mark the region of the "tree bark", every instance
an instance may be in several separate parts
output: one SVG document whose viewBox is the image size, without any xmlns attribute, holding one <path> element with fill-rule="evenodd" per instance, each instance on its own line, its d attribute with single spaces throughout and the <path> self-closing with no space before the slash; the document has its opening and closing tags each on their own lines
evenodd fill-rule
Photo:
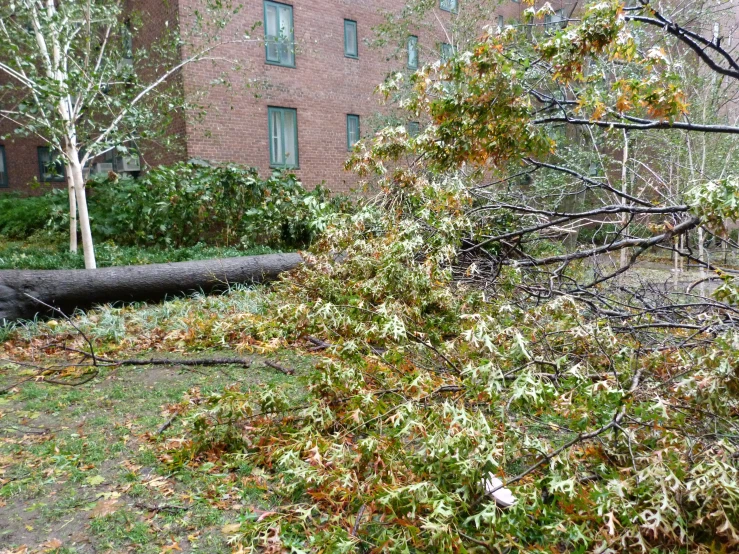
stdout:
<svg viewBox="0 0 739 554">
<path fill-rule="evenodd" d="M 51 311 L 33 299 L 35 298 L 70 314 L 76 309 L 87 309 L 97 304 L 139 301 L 158 301 L 170 296 L 201 291 L 208 292 L 227 289 L 230 284 L 241 283 L 261 283 L 275 280 L 281 273 L 291 270 L 303 262 L 301 254 L 291 253 L 229 258 L 201 261 L 102 268 L 94 270 L 0 270 L 0 322 L 32 318 L 38 315 L 49 315 Z"/>
<path fill-rule="evenodd" d="M 68 156 L 70 160 L 69 169 L 71 173 L 74 186 L 83 250 L 85 269 L 96 269 L 96 263 L 86 198 L 85 183 L 79 158 L 79 153 L 74 144 L 69 150 Z"/>
<path fill-rule="evenodd" d="M 75 192 L 74 183 L 71 175 L 71 171 L 67 168 L 68 193 L 69 197 L 69 232 L 70 244 L 69 248 L 71 253 L 78 253 L 77 234 L 77 213 Z"/>
<path fill-rule="evenodd" d="M 629 142 L 627 130 L 623 130 L 623 138 L 624 142 L 623 149 L 621 184 L 623 193 L 628 194 L 627 175 L 627 165 L 629 157 Z M 622 231 L 627 237 L 629 234 L 628 222 L 629 220 L 629 214 L 624 213 L 621 220 Z M 620 267 L 625 268 L 628 263 L 628 249 L 623 249 L 620 254 Z"/>
</svg>

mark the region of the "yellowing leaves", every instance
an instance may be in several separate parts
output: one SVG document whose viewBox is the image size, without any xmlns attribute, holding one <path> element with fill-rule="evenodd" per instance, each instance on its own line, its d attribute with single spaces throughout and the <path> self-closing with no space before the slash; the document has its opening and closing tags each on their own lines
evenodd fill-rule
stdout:
<svg viewBox="0 0 739 554">
<path fill-rule="evenodd" d="M 105 482 L 105 477 L 104 477 L 100 475 L 86 477 L 85 482 L 88 484 L 92 486 L 96 486 L 101 484 Z"/>
<path fill-rule="evenodd" d="M 231 535 L 236 533 L 240 531 L 241 525 L 240 523 L 233 523 L 231 524 L 227 524 L 222 527 L 221 528 L 221 532 L 226 535 Z"/>
<path fill-rule="evenodd" d="M 633 105 L 629 99 L 625 95 L 620 95 L 616 103 L 616 109 L 620 112 L 625 112 L 631 109 Z"/>
</svg>

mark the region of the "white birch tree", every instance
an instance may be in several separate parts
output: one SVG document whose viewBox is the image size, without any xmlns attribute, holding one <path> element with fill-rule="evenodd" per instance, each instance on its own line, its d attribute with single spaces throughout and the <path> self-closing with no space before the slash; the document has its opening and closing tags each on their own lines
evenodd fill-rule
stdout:
<svg viewBox="0 0 739 554">
<path fill-rule="evenodd" d="M 220 47 L 250 41 L 248 35 L 228 22 L 239 11 L 227 2 L 204 0 L 198 9 L 168 23 L 153 43 L 138 45 L 134 35 L 143 26 L 124 0 L 6 0 L 0 7 L 0 119 L 11 123 L 17 135 L 38 138 L 60 157 L 66 168 L 70 211 L 70 249 L 76 252 L 77 228 L 79 223 L 86 269 L 94 269 L 96 265 L 87 204 L 83 168 L 95 158 L 113 150 L 126 154 L 142 141 L 156 141 L 165 150 L 178 140 L 168 130 L 174 113 L 183 116 L 196 111 L 192 99 L 185 97 L 180 76 L 184 66 L 205 60 L 239 66 L 239 61 L 218 56 Z"/>
</svg>

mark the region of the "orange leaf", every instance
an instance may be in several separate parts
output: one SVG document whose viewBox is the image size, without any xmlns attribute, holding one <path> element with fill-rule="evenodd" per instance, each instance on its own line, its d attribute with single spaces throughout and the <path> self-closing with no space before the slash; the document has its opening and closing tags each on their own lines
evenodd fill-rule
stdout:
<svg viewBox="0 0 739 554">
<path fill-rule="evenodd" d="M 162 553 L 166 552 L 177 551 L 182 551 L 181 547 L 179 545 L 176 541 L 171 544 L 163 547 L 161 551 Z"/>
<path fill-rule="evenodd" d="M 119 507 L 120 501 L 119 499 L 112 498 L 107 500 L 102 500 L 97 503 L 90 513 L 89 517 L 92 519 L 105 516 L 116 512 Z"/>
<path fill-rule="evenodd" d="M 56 538 L 52 538 L 46 542 L 41 545 L 41 546 L 44 550 L 45 551 L 49 551 L 57 549 L 61 547 L 62 546 L 62 542 Z"/>
</svg>

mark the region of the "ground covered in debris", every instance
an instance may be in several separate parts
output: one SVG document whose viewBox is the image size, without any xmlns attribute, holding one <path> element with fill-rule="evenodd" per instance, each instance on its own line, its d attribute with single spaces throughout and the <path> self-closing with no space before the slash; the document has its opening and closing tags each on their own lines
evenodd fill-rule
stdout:
<svg viewBox="0 0 739 554">
<path fill-rule="evenodd" d="M 156 306 L 138 306 L 92 312 L 76 321 L 101 358 L 118 359 L 142 356 L 173 360 L 168 365 L 109 365 L 91 370 L 88 357 L 72 350 L 86 351 L 86 340 L 66 322 L 54 320 L 4 330 L 0 367 L 0 551 L 13 553 L 38 552 L 80 553 L 95 552 L 231 552 L 226 535 L 244 519 L 257 518 L 272 506 L 270 491 L 259 471 L 247 465 L 225 473 L 213 463 L 197 462 L 174 468 L 167 452 L 183 440 L 178 414 L 183 404 L 196 404 L 201 396 L 225 386 L 268 387 L 280 384 L 300 388 L 300 376 L 310 365 L 310 359 L 287 350 L 257 351 L 244 342 L 237 353 L 217 346 L 218 332 L 208 333 L 214 343 L 193 340 L 203 325 L 216 323 L 215 315 L 238 309 L 259 310 L 258 291 L 237 291 L 227 297 L 183 299 Z M 225 358 L 238 356 L 251 362 L 249 367 L 234 364 L 224 365 L 183 366 L 176 360 Z M 93 379 L 76 387 L 49 382 L 77 383 L 94 374 Z M 264 362 L 296 372 L 290 376 Z M 40 373 L 38 367 L 59 369 Z"/>
</svg>

